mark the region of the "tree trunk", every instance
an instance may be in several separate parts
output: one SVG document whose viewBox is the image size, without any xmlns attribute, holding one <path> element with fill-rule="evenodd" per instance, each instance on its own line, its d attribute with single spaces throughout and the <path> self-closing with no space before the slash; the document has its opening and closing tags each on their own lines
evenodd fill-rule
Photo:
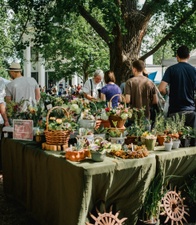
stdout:
<svg viewBox="0 0 196 225">
<path fill-rule="evenodd" d="M 128 30 L 126 34 L 122 34 L 120 28 L 116 27 L 114 31 L 113 31 L 115 38 L 112 43 L 109 44 L 110 54 L 110 69 L 114 71 L 116 78 L 116 82 L 119 86 L 123 81 L 125 81 L 129 78 L 132 73 L 131 69 L 132 63 L 135 60 L 139 59 L 139 55 L 143 36 L 146 30 L 146 25 L 142 23 L 144 22 L 139 23 L 139 18 L 137 18 L 137 23 L 133 21 L 131 22 L 132 26 L 127 26 L 127 30 Z M 136 30 L 135 24 L 137 24 L 137 28 Z"/>
</svg>

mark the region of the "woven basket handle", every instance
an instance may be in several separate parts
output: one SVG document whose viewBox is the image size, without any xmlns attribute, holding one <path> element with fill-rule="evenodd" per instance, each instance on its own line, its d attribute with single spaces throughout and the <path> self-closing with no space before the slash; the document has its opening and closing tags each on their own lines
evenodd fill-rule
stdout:
<svg viewBox="0 0 196 225">
<path fill-rule="evenodd" d="M 125 97 L 121 94 L 116 94 L 112 96 L 108 103 L 108 105 L 111 109 L 112 107 L 112 101 L 114 97 L 119 96 L 119 97 L 123 99 L 122 100 L 124 103 L 126 107 L 126 101 Z"/>
<path fill-rule="evenodd" d="M 62 109 L 64 112 L 64 114 L 68 119 L 69 115 L 69 114 L 66 109 L 60 106 L 56 106 L 52 108 L 48 111 L 46 119 L 46 131 L 48 131 L 49 119 L 50 114 L 53 110 L 58 109 Z"/>
</svg>

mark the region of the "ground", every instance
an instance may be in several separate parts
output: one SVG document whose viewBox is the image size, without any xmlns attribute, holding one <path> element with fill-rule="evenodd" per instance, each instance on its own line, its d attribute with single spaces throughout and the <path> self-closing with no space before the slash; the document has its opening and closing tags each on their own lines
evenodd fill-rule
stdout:
<svg viewBox="0 0 196 225">
<path fill-rule="evenodd" d="M 39 225 L 31 216 L 24 208 L 12 200 L 7 198 L 6 197 L 3 191 L 3 178 L 1 173 L 0 176 L 0 225 Z"/>
</svg>

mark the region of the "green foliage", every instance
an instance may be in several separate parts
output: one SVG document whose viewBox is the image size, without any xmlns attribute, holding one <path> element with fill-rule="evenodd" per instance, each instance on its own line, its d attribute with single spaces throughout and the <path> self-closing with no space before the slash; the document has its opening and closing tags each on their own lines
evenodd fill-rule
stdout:
<svg viewBox="0 0 196 225">
<path fill-rule="evenodd" d="M 188 200 L 192 206 L 196 206 L 196 175 L 190 175 L 186 182 L 185 183 L 185 190 L 188 195 Z"/>
<path fill-rule="evenodd" d="M 133 115 L 131 119 L 133 122 L 133 124 L 126 129 L 127 131 L 127 135 L 130 136 L 138 136 L 136 137 L 142 136 L 142 135 L 145 131 L 149 131 L 150 122 L 146 119 L 145 114 L 145 108 L 137 109 L 138 108 L 133 108 Z"/>
<path fill-rule="evenodd" d="M 14 11 L 12 22 L 13 39 L 15 44 L 15 49 L 22 51 L 24 44 L 29 45 L 28 40 L 23 44 L 21 37 L 25 34 L 29 34 L 29 27 L 34 27 L 31 31 L 31 38 L 37 51 L 41 52 L 48 62 L 48 66 L 54 68 L 56 71 L 55 75 L 57 80 L 63 77 L 71 77 L 75 72 L 86 80 L 98 66 L 104 70 L 109 67 L 115 72 L 118 84 L 130 73 L 131 61 L 139 57 L 144 60 L 150 55 L 154 53 L 169 41 L 171 44 L 161 50 L 162 55 L 169 54 L 167 49 L 171 46 L 174 52 L 179 44 L 187 44 L 192 49 L 196 47 L 195 36 L 195 13 L 196 7 L 195 0 L 181 0 L 177 1 L 161 0 L 162 1 L 151 0 L 145 1 L 144 5 L 138 3 L 139 1 L 124 0 L 120 1 L 110 0 L 97 1 L 93 0 L 72 0 L 54 1 L 46 0 L 38 1 L 34 0 L 28 1 L 20 0 L 8 0 L 9 5 Z M 160 62 L 162 57 L 159 55 L 157 61 Z M 142 43 L 145 37 L 145 47 Z M 141 53 L 145 55 L 140 57 Z"/>
<path fill-rule="evenodd" d="M 159 213 L 159 208 L 161 201 L 162 197 L 163 197 L 167 190 L 167 187 L 169 182 L 172 177 L 176 177 L 173 175 L 169 175 L 165 177 L 164 178 L 162 173 L 158 173 L 152 181 L 146 194 L 142 209 L 141 214 L 142 212 L 142 220 L 148 220 L 152 217 L 156 220 Z"/>
</svg>

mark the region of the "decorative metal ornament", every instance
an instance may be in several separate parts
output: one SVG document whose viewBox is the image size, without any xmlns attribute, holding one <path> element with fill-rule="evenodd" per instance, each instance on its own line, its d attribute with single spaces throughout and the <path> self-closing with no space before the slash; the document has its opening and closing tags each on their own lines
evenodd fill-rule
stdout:
<svg viewBox="0 0 196 225">
<path fill-rule="evenodd" d="M 183 219 L 187 224 L 187 221 L 185 217 L 185 214 L 189 216 L 190 215 L 186 212 L 187 206 L 183 204 L 184 198 L 181 198 L 181 192 L 176 193 L 176 187 L 175 187 L 173 192 L 172 190 L 167 192 L 162 199 L 162 204 L 159 206 L 164 208 L 163 209 L 164 211 L 159 215 L 163 215 L 167 216 L 165 222 L 163 223 L 167 223 L 170 219 L 171 221 L 171 225 L 183 225 Z"/>
<path fill-rule="evenodd" d="M 113 214 L 112 213 L 112 208 L 111 208 L 109 213 L 108 213 L 104 210 L 105 212 L 104 213 L 100 213 L 97 208 L 96 210 L 98 214 L 98 216 L 97 217 L 92 214 L 90 214 L 91 218 L 93 218 L 95 222 L 94 224 L 86 222 L 86 225 L 115 225 L 113 224 L 118 225 L 123 225 L 123 222 L 128 219 L 126 218 L 119 219 L 118 217 L 120 212 L 119 210 L 115 215 Z"/>
</svg>

